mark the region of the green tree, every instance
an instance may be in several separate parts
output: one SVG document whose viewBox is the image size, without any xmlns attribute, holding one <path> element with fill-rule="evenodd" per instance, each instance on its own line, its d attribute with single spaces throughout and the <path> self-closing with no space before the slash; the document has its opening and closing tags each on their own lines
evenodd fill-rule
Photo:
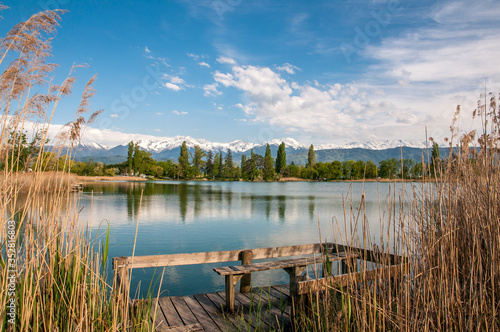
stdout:
<svg viewBox="0 0 500 332">
<path fill-rule="evenodd" d="M 232 153 L 231 149 L 228 149 L 228 151 L 225 157 L 224 168 L 224 177 L 228 179 L 230 179 L 234 178 L 234 175 L 235 171 L 233 162 Z"/>
<path fill-rule="evenodd" d="M 220 179 L 224 177 L 224 164 L 223 160 L 222 151 L 219 151 L 218 156 L 218 160 L 216 155 L 217 162 L 216 165 L 217 171 L 216 178 Z"/>
<path fill-rule="evenodd" d="M 193 164 L 195 176 L 199 176 L 204 167 L 205 161 L 202 159 L 206 156 L 206 152 L 201 149 L 202 148 L 197 145 L 194 146 L 194 151 Z"/>
<path fill-rule="evenodd" d="M 398 175 L 399 171 L 399 164 L 395 157 L 387 160 L 383 160 L 379 162 L 379 176 L 382 178 L 387 178 L 389 179 L 394 178 Z"/>
<path fill-rule="evenodd" d="M 331 176 L 331 180 L 341 180 L 343 177 L 343 170 L 342 163 L 339 161 L 333 161 L 332 163 L 331 161 L 329 168 Z"/>
<path fill-rule="evenodd" d="M 158 164 L 163 170 L 163 175 L 170 178 L 174 178 L 175 177 L 175 173 L 174 164 L 171 160 L 166 160 L 168 161 L 159 161 Z"/>
<path fill-rule="evenodd" d="M 377 176 L 378 171 L 377 167 L 373 161 L 372 160 L 368 160 L 370 161 L 367 161 L 365 167 L 366 167 L 365 176 L 366 179 L 375 179 Z"/>
<path fill-rule="evenodd" d="M 2 169 L 7 167 L 11 170 L 16 171 L 26 171 L 31 167 L 33 162 L 41 150 L 43 133 L 38 131 L 29 142 L 25 132 L 13 131 L 9 133 L 9 137 L 7 143 L 7 152 L 9 157 L 1 161 L 6 163 L 2 165 Z"/>
<path fill-rule="evenodd" d="M 214 168 L 213 155 L 212 151 L 208 151 L 207 158 L 205 166 L 205 174 L 207 178 L 213 179 L 214 177 Z"/>
<path fill-rule="evenodd" d="M 343 178 L 345 180 L 349 180 L 353 179 L 353 170 L 355 163 L 353 160 L 348 160 L 350 161 L 346 161 L 342 162 L 342 166 Z"/>
<path fill-rule="evenodd" d="M 315 163 L 316 165 L 316 161 L 314 147 L 311 143 L 311 145 L 308 152 L 308 160 L 307 167 L 314 167 Z"/>
<path fill-rule="evenodd" d="M 183 142 L 180 149 L 180 154 L 178 158 L 179 164 L 179 175 L 184 178 L 187 178 L 189 171 L 189 163 L 187 146 L 186 141 L 183 141 Z"/>
<path fill-rule="evenodd" d="M 286 167 L 286 147 L 284 142 L 282 142 L 279 147 L 277 153 L 276 163 L 275 165 L 276 173 L 282 175 Z"/>
<path fill-rule="evenodd" d="M 128 146 L 128 156 L 127 161 L 128 169 L 127 173 L 129 174 L 133 174 L 134 173 L 133 166 L 133 161 L 134 147 L 134 143 L 135 142 L 131 141 Z"/>
<path fill-rule="evenodd" d="M 267 181 L 269 180 L 273 180 L 275 174 L 273 158 L 272 158 L 270 146 L 271 145 L 267 144 L 264 158 L 263 179 Z"/>
<path fill-rule="evenodd" d="M 143 166 L 142 161 L 143 163 L 142 156 L 139 145 L 136 143 L 134 147 L 134 154 L 133 159 L 134 169 L 134 173 L 136 176 L 142 174 L 143 174 Z"/>
</svg>

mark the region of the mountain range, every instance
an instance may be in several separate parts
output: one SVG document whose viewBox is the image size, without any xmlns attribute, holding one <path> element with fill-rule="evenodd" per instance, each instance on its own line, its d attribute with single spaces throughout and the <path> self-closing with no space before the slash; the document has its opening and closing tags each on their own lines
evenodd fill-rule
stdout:
<svg viewBox="0 0 500 332">
<path fill-rule="evenodd" d="M 284 142 L 286 146 L 287 158 L 287 163 L 306 164 L 309 145 L 303 144 L 292 138 L 275 139 L 259 144 L 237 140 L 227 143 L 211 142 L 204 139 L 196 139 L 189 136 L 176 136 L 174 137 L 164 137 L 157 139 L 145 139 L 135 142 L 142 149 L 151 153 L 153 158 L 157 160 L 171 160 L 176 161 L 180 153 L 180 147 L 185 140 L 189 151 L 193 153 L 195 144 L 200 146 L 203 150 L 217 152 L 221 151 L 226 154 L 229 149 L 233 152 L 233 160 L 237 162 L 242 154 L 249 155 L 251 150 L 260 155 L 264 155 L 267 143 L 270 147 L 274 158 L 279 145 Z M 403 158 L 409 159 L 420 160 L 426 146 L 424 142 L 411 142 L 400 140 L 388 140 L 381 142 L 352 142 L 344 145 L 324 144 L 314 146 L 317 162 L 329 162 L 335 160 L 343 161 L 348 160 L 371 160 L 377 163 L 382 160 L 394 157 L 400 159 L 403 152 Z M 122 162 L 127 159 L 128 149 L 128 144 L 109 147 L 93 142 L 83 142 L 79 146 L 75 156 L 76 160 L 85 161 L 91 159 L 109 164 Z"/>
</svg>

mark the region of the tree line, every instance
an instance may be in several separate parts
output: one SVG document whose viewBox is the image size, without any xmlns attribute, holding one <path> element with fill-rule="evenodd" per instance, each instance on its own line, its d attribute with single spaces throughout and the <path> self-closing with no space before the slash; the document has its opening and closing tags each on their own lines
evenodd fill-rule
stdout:
<svg viewBox="0 0 500 332">
<path fill-rule="evenodd" d="M 274 158 L 268 143 L 264 156 L 258 154 L 251 150 L 249 155 L 242 155 L 239 163 L 233 160 L 233 154 L 231 150 L 214 152 L 206 151 L 196 145 L 193 152 L 189 152 L 185 140 L 181 146 L 177 162 L 171 160 L 163 161 L 158 161 L 153 158 L 151 153 L 140 149 L 135 142 L 129 142 L 127 160 L 123 163 L 108 165 L 91 161 L 85 162 L 76 162 L 71 166 L 71 171 L 81 175 L 128 175 L 175 179 L 198 179 L 219 180 L 272 181 L 290 177 L 312 180 L 351 180 L 383 178 L 388 179 L 420 179 L 424 174 L 433 175 L 436 164 L 440 159 L 438 145 L 434 143 L 430 165 L 410 159 L 399 159 L 393 158 L 380 161 L 377 166 L 373 161 L 354 160 L 326 162 L 316 162 L 314 146 L 310 146 L 308 153 L 308 160 L 306 165 L 298 165 L 294 163 L 287 164 L 285 143 L 281 143 Z"/>
<path fill-rule="evenodd" d="M 138 176 L 163 179 L 197 179 L 206 178 L 210 180 L 219 180 L 272 181 L 290 177 L 311 180 L 351 180 L 383 178 L 388 179 L 419 179 L 425 174 L 433 176 L 440 160 L 438 143 L 433 144 L 431 161 L 430 165 L 410 159 L 399 159 L 393 158 L 380 161 L 377 166 L 373 161 L 354 160 L 326 162 L 316 162 L 314 146 L 309 147 L 307 165 L 288 164 L 287 160 L 285 143 L 280 143 L 275 159 L 268 143 L 263 157 L 251 150 L 249 156 L 243 154 L 239 163 L 233 160 L 232 150 L 214 152 L 206 151 L 196 145 L 193 152 L 189 152 L 185 140 L 181 146 L 177 162 L 160 160 L 155 160 L 150 152 L 141 149 L 137 143 L 132 142 L 128 143 L 128 151 L 127 160 L 121 163 L 107 165 L 103 163 L 91 160 L 87 161 L 74 161 L 66 156 L 58 157 L 52 152 L 42 152 L 44 169 L 49 171 L 58 170 L 67 170 L 78 175 L 91 176 L 114 176 L 119 175 Z M 36 147 L 40 144 L 40 136 L 35 137 L 30 143 L 23 135 L 18 151 L 18 171 L 27 171 L 29 167 L 30 156 L 38 152 Z"/>
</svg>

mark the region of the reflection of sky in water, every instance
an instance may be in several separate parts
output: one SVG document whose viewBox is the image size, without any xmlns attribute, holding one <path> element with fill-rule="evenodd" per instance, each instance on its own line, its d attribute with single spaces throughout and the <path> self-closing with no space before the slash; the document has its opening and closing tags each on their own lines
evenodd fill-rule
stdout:
<svg viewBox="0 0 500 332">
<path fill-rule="evenodd" d="M 139 222 L 135 255 L 149 255 L 242 249 L 314 243 L 319 242 L 319 226 L 321 230 L 322 240 L 341 242 L 340 238 L 346 238 L 358 217 L 361 194 L 365 193 L 366 217 L 368 221 L 370 237 L 378 243 L 381 231 L 380 213 L 387 214 L 386 202 L 389 193 L 394 194 L 394 184 L 382 183 L 308 182 L 269 183 L 226 182 L 111 182 L 88 185 L 80 195 L 80 206 L 84 207 L 80 215 L 83 220 L 90 221 L 94 232 L 101 224 L 101 230 L 107 227 L 106 221 L 110 221 L 110 242 L 109 257 L 132 255 L 137 217 Z M 224 278 L 216 274 L 212 269 L 223 264 L 169 267 L 165 269 L 164 282 L 171 295 L 183 295 L 224 289 Z M 271 271 L 253 274 L 253 284 L 262 286 L 288 282 L 286 271 Z M 154 269 L 138 269 L 133 272 L 133 289 L 142 280 L 141 290 L 148 288 Z M 363 214 L 361 215 L 356 236 L 362 237 L 361 227 Z M 397 184 L 396 200 L 403 185 Z M 405 190 L 411 190 L 410 184 L 405 184 Z M 159 278 L 162 268 L 154 274 Z M 334 217 L 339 224 L 332 225 Z M 347 216 L 344 220 L 344 203 Z M 140 205 L 141 190 L 144 194 Z"/>
</svg>

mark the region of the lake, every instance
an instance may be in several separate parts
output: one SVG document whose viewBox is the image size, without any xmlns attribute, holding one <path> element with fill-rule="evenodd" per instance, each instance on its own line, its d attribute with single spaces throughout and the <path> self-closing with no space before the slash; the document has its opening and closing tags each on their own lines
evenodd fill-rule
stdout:
<svg viewBox="0 0 500 332">
<path fill-rule="evenodd" d="M 387 197 L 396 197 L 396 202 L 403 190 L 410 192 L 412 184 L 406 183 L 370 182 L 366 183 L 332 182 L 235 182 L 181 181 L 115 182 L 110 181 L 86 184 L 80 195 L 80 220 L 88 221 L 94 236 L 102 234 L 110 224 L 110 240 L 109 257 L 132 256 L 135 234 L 138 227 L 135 255 L 146 255 L 184 253 L 282 246 L 330 241 L 340 243 L 357 236 L 363 237 L 362 223 L 364 214 L 368 222 L 367 229 L 373 243 L 380 243 L 380 233 L 387 239 L 387 231 L 393 232 L 393 226 L 381 221 L 387 213 Z M 213 264 L 167 267 L 164 273 L 162 289 L 163 295 L 186 295 L 224 290 L 224 278 L 213 271 L 213 267 L 226 264 Z M 135 290 L 140 283 L 139 297 L 143 297 L 151 282 L 158 284 L 162 269 L 133 269 L 131 289 Z M 252 274 L 254 286 L 287 283 L 288 279 L 286 272 L 276 270 Z M 365 209 L 356 225 L 363 192 L 365 196 Z"/>
</svg>

